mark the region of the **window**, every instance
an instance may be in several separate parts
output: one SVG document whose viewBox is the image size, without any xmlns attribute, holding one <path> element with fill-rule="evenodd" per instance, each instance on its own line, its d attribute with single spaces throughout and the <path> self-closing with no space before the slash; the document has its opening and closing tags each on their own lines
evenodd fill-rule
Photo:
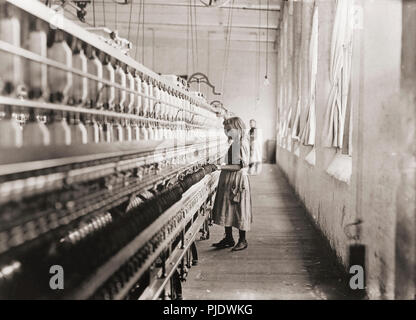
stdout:
<svg viewBox="0 0 416 320">
<path fill-rule="evenodd" d="M 330 69 L 330 74 L 331 88 L 328 101 L 327 112 L 325 118 L 325 125 L 323 135 L 323 145 L 329 147 L 335 147 L 343 150 L 345 134 L 349 138 L 350 130 L 350 117 L 347 117 L 347 113 L 351 116 L 351 103 L 347 102 L 351 100 L 350 91 L 351 66 L 352 54 L 353 32 L 353 10 L 352 1 L 348 0 L 338 0 L 337 5 L 332 38 Z M 348 145 L 350 139 L 346 139 Z M 346 123 L 348 130 L 346 130 Z"/>
</svg>

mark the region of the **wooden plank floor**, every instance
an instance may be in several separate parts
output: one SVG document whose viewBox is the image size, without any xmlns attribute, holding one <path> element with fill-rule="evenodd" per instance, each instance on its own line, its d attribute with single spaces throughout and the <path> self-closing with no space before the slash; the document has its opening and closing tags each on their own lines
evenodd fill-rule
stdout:
<svg viewBox="0 0 416 320">
<path fill-rule="evenodd" d="M 252 193 L 253 209 L 253 220 L 252 230 L 246 234 L 249 245 L 247 249 L 239 252 L 231 252 L 229 248 L 219 250 L 210 246 L 215 242 L 221 240 L 224 234 L 223 228 L 215 225 L 211 227 L 211 239 L 197 242 L 199 257 L 199 264 L 191 268 L 187 280 L 183 285 L 183 293 L 184 299 L 201 299 L 206 300 L 227 299 L 349 299 L 330 255 L 326 250 L 323 241 L 318 232 L 314 229 L 301 206 L 284 178 L 281 171 L 274 165 L 264 165 L 261 175 L 250 177 Z M 238 237 L 238 232 L 235 228 L 233 232 L 236 241 Z"/>
</svg>

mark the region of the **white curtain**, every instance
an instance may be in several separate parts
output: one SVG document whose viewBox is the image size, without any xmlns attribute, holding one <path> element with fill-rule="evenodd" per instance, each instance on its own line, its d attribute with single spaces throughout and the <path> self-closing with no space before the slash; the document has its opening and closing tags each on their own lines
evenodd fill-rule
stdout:
<svg viewBox="0 0 416 320">
<path fill-rule="evenodd" d="M 290 130 L 289 123 L 291 118 L 292 112 L 292 110 L 290 109 L 286 109 L 284 113 L 283 122 L 282 138 L 283 142 L 283 147 L 287 149 L 289 149 L 289 147 L 291 144 L 290 136 L 289 131 Z"/>
<path fill-rule="evenodd" d="M 284 126 L 284 110 L 282 104 L 283 106 L 283 85 L 281 84 L 279 84 L 279 127 L 279 144 L 282 148 L 283 146 L 284 129 L 283 124 Z"/>
<path fill-rule="evenodd" d="M 290 121 L 292 113 L 291 108 L 291 88 L 289 71 L 289 39 L 288 35 L 289 27 L 289 8 L 285 5 L 283 9 L 283 15 L 281 23 L 282 27 L 279 42 L 280 40 L 279 69 L 279 77 L 280 81 L 279 86 L 279 104 L 281 117 L 280 118 L 280 129 L 279 127 L 280 142 L 282 147 L 288 149 L 290 142 L 291 130 L 291 125 Z"/>
<path fill-rule="evenodd" d="M 292 130 L 292 139 L 296 141 L 299 141 L 300 139 L 299 135 L 300 127 L 300 123 L 301 105 L 301 94 L 299 91 L 299 94 L 296 107 L 296 112 L 294 120 L 294 122 Z M 301 91 L 301 89 L 298 90 Z"/>
<path fill-rule="evenodd" d="M 279 105 L 278 107 L 280 111 L 279 116 L 279 136 L 280 146 L 284 148 L 284 125 L 285 107 L 285 103 L 284 72 L 284 65 L 283 61 L 284 57 L 284 52 L 283 54 L 284 47 L 283 43 L 284 41 L 282 32 L 281 34 L 280 32 L 279 41 L 278 66 L 278 72 L 279 72 L 278 76 L 279 82 L 278 81 L 279 93 L 279 97 L 278 101 Z"/>
<path fill-rule="evenodd" d="M 299 51 L 298 59 L 296 61 L 294 58 L 294 63 L 298 66 L 294 69 L 297 71 L 297 87 L 298 89 L 296 95 L 296 106 L 294 106 L 295 111 L 294 115 L 294 119 L 292 131 L 291 136 L 293 140 L 297 142 L 300 141 L 300 118 L 302 110 L 302 75 L 304 71 L 302 68 L 303 52 L 304 44 L 305 40 L 302 35 L 300 35 L 301 39 L 300 40 L 300 47 L 294 49 Z M 296 42 L 295 31 L 293 36 Z M 298 25 L 301 21 L 297 21 Z"/>
<path fill-rule="evenodd" d="M 308 105 L 306 123 L 301 135 L 301 142 L 305 145 L 315 145 L 316 123 L 315 111 L 316 97 L 316 82 L 318 59 L 318 8 L 317 4 L 315 4 L 313 13 L 311 35 L 309 51 L 309 80 L 310 88 L 308 100 Z"/>
<path fill-rule="evenodd" d="M 302 97 L 302 75 L 303 71 L 301 65 L 302 65 L 302 61 L 303 43 L 301 45 L 299 58 L 296 62 L 299 66 L 297 69 L 298 71 L 298 86 L 297 99 L 296 108 L 293 126 L 292 131 L 292 139 L 296 141 L 300 141 L 300 119 L 302 108 L 302 103 L 301 105 Z"/>
<path fill-rule="evenodd" d="M 331 50 L 330 78 L 331 86 L 325 118 L 325 124 L 323 134 L 323 145 L 329 147 L 335 147 L 342 148 L 343 142 L 344 128 L 348 93 L 351 70 L 352 46 L 353 29 L 352 8 L 352 0 L 337 0 L 336 12 L 332 37 Z"/>
</svg>

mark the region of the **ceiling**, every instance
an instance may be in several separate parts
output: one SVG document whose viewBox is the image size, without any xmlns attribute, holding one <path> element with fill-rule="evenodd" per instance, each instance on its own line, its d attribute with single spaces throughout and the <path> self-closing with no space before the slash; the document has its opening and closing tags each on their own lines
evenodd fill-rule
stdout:
<svg viewBox="0 0 416 320">
<path fill-rule="evenodd" d="M 87 7 L 86 23 L 79 23 L 85 26 L 105 26 L 113 30 L 117 30 L 120 36 L 126 38 L 135 43 L 144 28 L 145 34 L 148 29 L 167 32 L 174 38 L 189 37 L 190 24 L 191 20 L 190 12 L 192 12 L 192 20 L 195 25 L 194 31 L 199 39 L 215 33 L 220 37 L 224 37 L 227 31 L 229 17 L 232 16 L 232 33 L 231 40 L 237 39 L 241 41 L 258 41 L 258 33 L 261 41 L 275 42 L 276 37 L 278 16 L 282 0 L 218 0 L 226 3 L 219 7 L 207 7 L 199 0 L 127 0 L 128 4 L 117 4 L 117 2 L 124 2 L 124 0 L 93 0 Z M 74 20 L 78 20 L 75 15 L 75 9 L 68 5 L 64 8 L 67 16 Z M 142 16 L 141 5 L 144 1 L 144 21 Z M 210 0 L 201 0 L 206 3 Z"/>
</svg>

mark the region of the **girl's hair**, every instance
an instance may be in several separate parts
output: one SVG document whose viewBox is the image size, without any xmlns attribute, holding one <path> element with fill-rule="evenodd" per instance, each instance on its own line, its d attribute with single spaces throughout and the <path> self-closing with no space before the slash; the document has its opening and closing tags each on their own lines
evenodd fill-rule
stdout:
<svg viewBox="0 0 416 320">
<path fill-rule="evenodd" d="M 223 123 L 224 127 L 227 126 L 232 129 L 237 129 L 242 134 L 244 134 L 244 130 L 246 129 L 246 126 L 241 118 L 237 117 L 230 117 L 232 118 L 225 119 Z"/>
<path fill-rule="evenodd" d="M 246 126 L 242 119 L 239 117 L 232 117 L 225 119 L 223 123 L 224 127 L 228 126 L 231 129 L 237 129 L 240 136 L 240 143 L 241 143 L 245 136 L 246 131 L 245 133 Z"/>
</svg>

